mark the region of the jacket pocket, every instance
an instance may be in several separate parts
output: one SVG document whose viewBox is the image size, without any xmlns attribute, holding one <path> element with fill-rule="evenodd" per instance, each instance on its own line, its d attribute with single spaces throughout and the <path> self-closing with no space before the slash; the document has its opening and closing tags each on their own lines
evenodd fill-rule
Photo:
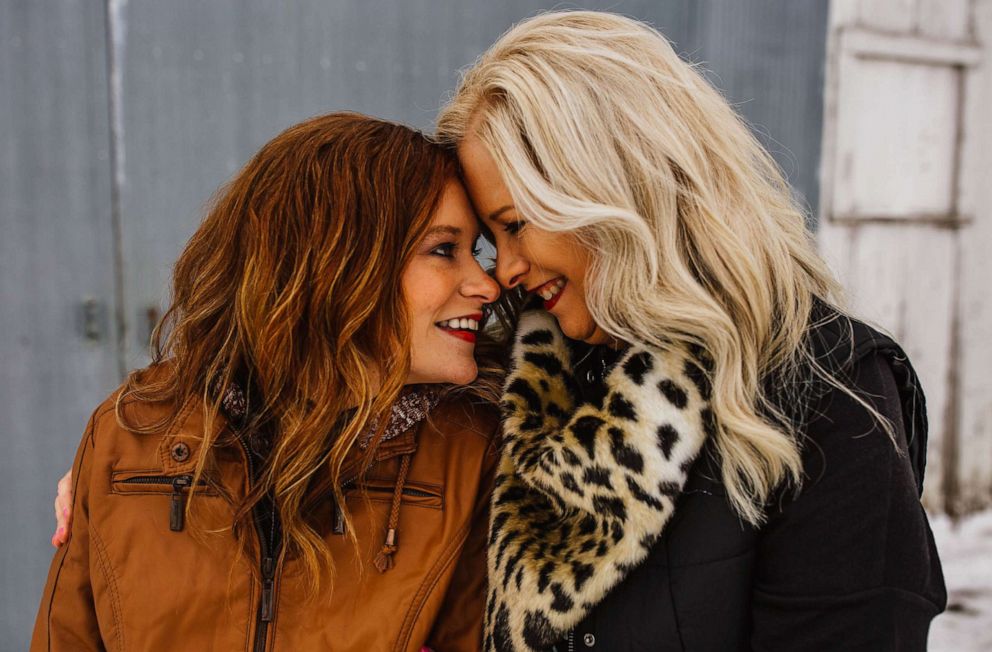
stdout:
<svg viewBox="0 0 992 652">
<path fill-rule="evenodd" d="M 406 506 L 413 506 L 443 510 L 443 488 L 439 485 L 408 481 L 402 487 L 401 505 Z M 362 500 L 367 495 L 368 499 L 374 502 L 380 502 L 391 503 L 395 492 L 395 483 L 389 480 L 366 479 L 359 484 L 352 485 L 345 490 L 345 496 L 349 499 L 354 497 Z"/>
<path fill-rule="evenodd" d="M 187 498 L 192 487 L 194 478 L 193 473 L 165 474 L 160 471 L 139 470 L 135 471 L 120 470 L 111 472 L 111 490 L 114 495 L 170 495 L 170 530 L 176 532 L 182 531 L 185 526 L 185 515 Z M 217 491 L 202 478 L 196 484 L 196 495 L 201 496 L 218 496 Z"/>
</svg>

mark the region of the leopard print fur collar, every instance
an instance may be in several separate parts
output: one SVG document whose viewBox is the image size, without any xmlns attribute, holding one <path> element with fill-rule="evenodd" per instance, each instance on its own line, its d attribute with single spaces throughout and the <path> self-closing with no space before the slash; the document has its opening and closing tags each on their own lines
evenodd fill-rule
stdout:
<svg viewBox="0 0 992 652">
<path fill-rule="evenodd" d="M 543 650 L 556 643 L 645 558 L 671 516 L 690 467 L 711 429 L 710 392 L 705 358 L 674 347 L 665 350 L 632 345 L 605 377 L 607 393 L 601 407 L 580 401 L 569 350 L 554 318 L 544 311 L 527 311 L 521 316 L 503 399 L 504 438 L 493 498 L 488 551 L 489 590 L 486 613 L 485 650 L 494 652 Z"/>
</svg>

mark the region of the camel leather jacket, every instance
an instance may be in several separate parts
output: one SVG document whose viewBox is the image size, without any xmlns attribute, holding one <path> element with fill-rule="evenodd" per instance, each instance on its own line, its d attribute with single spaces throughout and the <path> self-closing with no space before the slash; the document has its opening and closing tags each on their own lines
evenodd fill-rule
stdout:
<svg viewBox="0 0 992 652">
<path fill-rule="evenodd" d="M 257 509 L 251 535 L 259 538 L 259 558 L 245 558 L 232 535 L 232 498 L 243 496 L 249 486 L 251 457 L 247 447 L 231 446 L 217 449 L 215 480 L 188 494 L 205 422 L 203 402 L 190 401 L 168 431 L 153 435 L 132 434 L 117 423 L 113 394 L 93 413 L 73 465 L 74 501 L 70 537 L 53 559 L 35 625 L 31 651 L 135 650 L 148 651 L 419 651 L 424 645 L 440 652 L 480 649 L 484 605 L 488 503 L 496 462 L 494 436 L 499 423 L 495 410 L 459 399 L 442 402 L 425 421 L 376 447 L 370 468 L 346 485 L 347 507 L 358 543 L 357 550 L 332 499 L 319 506 L 317 522 L 326 524 L 325 540 L 336 564 L 335 575 L 315 597 L 308 597 L 306 580 L 298 562 L 265 545 L 279 519 L 260 519 Z M 164 407 L 134 402 L 124 407 L 152 420 L 164 416 Z M 218 416 L 217 428 L 230 427 Z"/>
</svg>

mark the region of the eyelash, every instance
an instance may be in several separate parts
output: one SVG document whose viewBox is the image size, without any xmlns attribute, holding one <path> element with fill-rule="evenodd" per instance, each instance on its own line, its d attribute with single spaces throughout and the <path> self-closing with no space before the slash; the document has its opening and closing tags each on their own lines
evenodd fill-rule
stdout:
<svg viewBox="0 0 992 652">
<path fill-rule="evenodd" d="M 457 243 L 444 243 L 437 246 L 431 250 L 431 254 L 446 258 L 453 258 L 455 249 L 457 248 Z"/>
<path fill-rule="evenodd" d="M 521 220 L 511 222 L 504 225 L 504 231 L 512 235 L 516 235 L 520 233 L 520 232 L 526 224 L 526 222 Z"/>
<path fill-rule="evenodd" d="M 454 257 L 454 252 L 457 247 L 457 243 L 450 242 L 448 243 L 442 243 L 431 250 L 431 253 L 440 257 L 447 258 L 449 259 Z M 481 248 L 474 246 L 471 251 L 474 258 L 481 254 Z"/>
</svg>

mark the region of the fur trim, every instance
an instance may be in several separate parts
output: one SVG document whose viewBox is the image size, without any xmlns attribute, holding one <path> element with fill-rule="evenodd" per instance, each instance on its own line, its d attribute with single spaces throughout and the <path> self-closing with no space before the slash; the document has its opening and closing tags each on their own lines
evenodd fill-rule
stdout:
<svg viewBox="0 0 992 652">
<path fill-rule="evenodd" d="M 486 613 L 485 644 L 486 651 L 541 650 L 556 643 L 642 561 L 661 534 L 712 423 L 706 362 L 684 350 L 631 347 L 606 377 L 607 393 L 602 407 L 582 403 L 576 391 L 569 350 L 554 318 L 542 310 L 522 314 L 512 355 L 512 366 L 503 395 L 504 439 L 493 498 L 488 555 L 489 590 Z"/>
</svg>

